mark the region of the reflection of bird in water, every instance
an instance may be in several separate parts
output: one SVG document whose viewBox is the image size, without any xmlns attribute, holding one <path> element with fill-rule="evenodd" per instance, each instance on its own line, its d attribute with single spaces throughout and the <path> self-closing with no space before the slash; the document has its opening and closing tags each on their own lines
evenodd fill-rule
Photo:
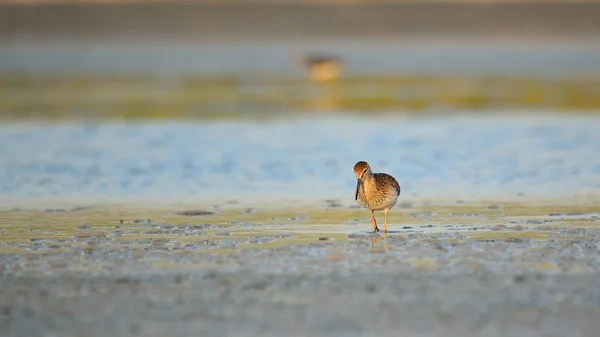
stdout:
<svg viewBox="0 0 600 337">
<path fill-rule="evenodd" d="M 330 81 L 339 78 L 341 71 L 339 58 L 330 55 L 320 54 L 313 54 L 297 58 L 297 62 L 301 64 L 308 71 L 310 79 L 317 82 L 324 81 Z"/>
<path fill-rule="evenodd" d="M 355 198 L 360 205 L 371 210 L 373 214 L 371 218 L 375 233 L 379 231 L 374 215 L 374 211 L 384 211 L 384 226 L 383 231 L 387 233 L 387 219 L 389 211 L 396 203 L 401 191 L 400 186 L 393 176 L 383 173 L 372 173 L 371 169 L 367 162 L 359 161 L 354 165 L 354 172 L 357 178 L 357 184 L 355 194 Z"/>
</svg>

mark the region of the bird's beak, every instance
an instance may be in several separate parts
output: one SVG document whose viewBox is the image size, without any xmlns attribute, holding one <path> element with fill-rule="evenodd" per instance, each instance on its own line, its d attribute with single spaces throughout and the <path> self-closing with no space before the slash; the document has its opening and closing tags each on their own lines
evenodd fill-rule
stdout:
<svg viewBox="0 0 600 337">
<path fill-rule="evenodd" d="M 357 184 L 355 194 L 355 199 L 356 201 L 358 197 L 359 189 L 361 181 L 360 179 L 357 179 Z"/>
</svg>

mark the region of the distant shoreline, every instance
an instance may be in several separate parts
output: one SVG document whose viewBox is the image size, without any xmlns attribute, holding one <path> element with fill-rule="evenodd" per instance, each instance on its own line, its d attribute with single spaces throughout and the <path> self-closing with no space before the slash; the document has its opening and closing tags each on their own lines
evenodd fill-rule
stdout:
<svg viewBox="0 0 600 337">
<path fill-rule="evenodd" d="M 300 3 L 280 3 L 275 0 L 236 1 L 232 3 L 209 1 L 166 3 L 162 0 L 121 2 L 107 1 L 88 3 L 40 3 L 32 4 L 28 1 L 12 2 L 0 1 L 0 41 L 36 40 L 110 39 L 121 40 L 142 39 L 170 40 L 174 39 L 225 38 L 245 39 L 254 38 L 418 38 L 436 36 L 455 38 L 513 38 L 531 40 L 546 38 L 552 39 L 591 38 L 600 36 L 600 1 L 566 2 L 543 2 L 534 0 L 499 2 L 464 1 L 447 3 L 401 1 L 401 3 L 381 0 L 367 3 L 357 1 L 352 5 L 342 1 L 333 1 L 322 4 L 313 1 Z"/>
<path fill-rule="evenodd" d="M 152 4 L 150 3 L 179 4 L 211 4 L 238 5 L 242 4 L 265 5 L 300 5 L 313 4 L 333 6 L 362 6 L 368 4 L 393 4 L 393 5 L 426 3 L 437 4 L 468 4 L 479 5 L 502 4 L 523 4 L 527 3 L 544 4 L 550 3 L 555 4 L 599 3 L 600 0 L 229 0 L 225 1 L 221 0 L 80 0 L 77 4 L 116 4 L 139 3 Z M 73 0 L 0 0 L 0 4 L 18 4 L 29 5 L 52 4 L 73 4 Z"/>
</svg>

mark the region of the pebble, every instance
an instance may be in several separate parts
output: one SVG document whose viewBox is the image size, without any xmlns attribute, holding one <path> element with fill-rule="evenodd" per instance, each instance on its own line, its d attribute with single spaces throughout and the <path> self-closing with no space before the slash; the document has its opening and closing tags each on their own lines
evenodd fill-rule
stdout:
<svg viewBox="0 0 600 337">
<path fill-rule="evenodd" d="M 175 212 L 176 215 L 189 216 L 211 216 L 216 214 L 216 213 L 212 211 L 198 210 L 191 210 L 189 211 L 184 211 L 176 213 Z"/>
</svg>

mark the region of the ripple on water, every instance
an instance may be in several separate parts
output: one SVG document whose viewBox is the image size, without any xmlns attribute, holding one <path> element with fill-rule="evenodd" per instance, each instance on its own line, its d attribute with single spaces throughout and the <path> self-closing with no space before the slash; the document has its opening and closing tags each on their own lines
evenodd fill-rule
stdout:
<svg viewBox="0 0 600 337">
<path fill-rule="evenodd" d="M 269 196 L 308 199 L 318 194 L 332 210 L 347 205 L 356 183 L 350 167 L 359 159 L 370 159 L 375 171 L 384 171 L 396 176 L 403 188 L 403 195 L 451 195 L 455 197 L 473 195 L 556 195 L 595 192 L 600 186 L 600 156 L 600 135 L 597 130 L 598 117 L 558 116 L 540 118 L 508 117 L 426 119 L 362 118 L 294 120 L 255 123 L 246 121 L 230 122 L 138 124 L 98 124 L 91 128 L 85 125 L 0 125 L 0 144 L 15 144 L 0 147 L 0 194 L 6 198 L 122 196 L 134 197 L 219 196 L 231 200 L 231 196 Z M 202 216 L 216 210 L 205 210 L 181 214 Z M 409 202 L 401 201 L 397 208 L 415 207 Z M 356 129 L 370 137 L 356 137 Z M 57 208 L 47 212 L 66 212 Z M 491 204 L 488 209 L 500 209 Z"/>
</svg>

